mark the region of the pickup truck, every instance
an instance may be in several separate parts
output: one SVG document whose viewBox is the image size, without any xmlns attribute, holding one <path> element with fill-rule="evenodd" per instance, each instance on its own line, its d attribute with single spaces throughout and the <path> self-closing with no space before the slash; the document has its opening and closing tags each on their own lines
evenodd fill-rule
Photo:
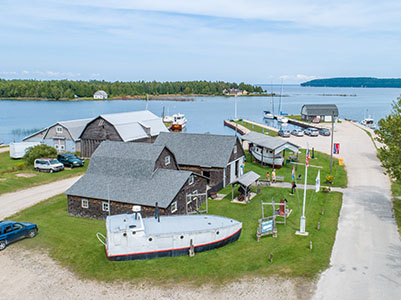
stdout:
<svg viewBox="0 0 401 300">
<path fill-rule="evenodd" d="M 17 241 L 24 238 L 31 238 L 35 237 L 38 231 L 37 225 L 32 223 L 19 222 L 7 221 L 0 221 L 0 251 L 4 250 L 7 246 L 7 245 Z"/>
</svg>

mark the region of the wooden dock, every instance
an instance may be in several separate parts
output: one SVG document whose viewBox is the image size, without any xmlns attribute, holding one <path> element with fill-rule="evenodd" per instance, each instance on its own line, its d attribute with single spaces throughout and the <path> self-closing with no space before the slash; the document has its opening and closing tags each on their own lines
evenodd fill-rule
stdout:
<svg viewBox="0 0 401 300">
<path fill-rule="evenodd" d="M 236 130 L 242 135 L 244 135 L 250 132 L 250 130 L 243 126 L 232 121 L 226 120 L 224 120 L 224 126 L 226 126 L 234 130 Z"/>
</svg>

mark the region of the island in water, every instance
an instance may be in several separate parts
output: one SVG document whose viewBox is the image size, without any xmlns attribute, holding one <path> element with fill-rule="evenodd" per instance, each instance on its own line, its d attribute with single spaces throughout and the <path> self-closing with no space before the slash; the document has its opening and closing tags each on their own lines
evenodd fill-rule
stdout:
<svg viewBox="0 0 401 300">
<path fill-rule="evenodd" d="M 339 77 L 337 78 L 317 79 L 301 83 L 301 86 L 316 87 L 344 87 L 367 88 L 401 88 L 401 78 L 384 78 L 362 77 Z"/>
</svg>

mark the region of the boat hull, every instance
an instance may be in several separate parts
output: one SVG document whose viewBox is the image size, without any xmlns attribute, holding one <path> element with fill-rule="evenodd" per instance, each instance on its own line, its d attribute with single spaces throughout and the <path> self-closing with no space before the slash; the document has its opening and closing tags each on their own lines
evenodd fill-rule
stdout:
<svg viewBox="0 0 401 300">
<path fill-rule="evenodd" d="M 142 260 L 163 257 L 172 257 L 184 255 L 188 255 L 190 247 L 184 247 L 182 248 L 154 251 L 138 253 L 132 253 L 120 255 L 108 255 L 106 247 L 106 253 L 109 260 L 114 261 Z M 213 242 L 194 246 L 194 252 L 197 253 L 206 251 L 221 247 L 234 242 L 238 240 L 241 234 L 242 228 L 241 228 L 230 236 L 224 238 L 218 241 Z"/>
<path fill-rule="evenodd" d="M 262 155 L 254 150 L 255 149 L 251 149 L 250 151 L 252 155 L 256 160 L 265 164 L 273 166 L 274 165 L 276 169 L 277 169 L 281 168 L 284 162 L 284 158 L 282 157 L 276 157 L 274 160 L 272 156 L 268 156 L 264 155 L 262 158 Z"/>
</svg>

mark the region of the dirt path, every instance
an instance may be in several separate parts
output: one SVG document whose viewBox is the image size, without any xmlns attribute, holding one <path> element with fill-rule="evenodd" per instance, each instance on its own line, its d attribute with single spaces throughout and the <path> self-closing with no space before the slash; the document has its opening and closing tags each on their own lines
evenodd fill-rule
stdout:
<svg viewBox="0 0 401 300">
<path fill-rule="evenodd" d="M 9 151 L 9 147 L 8 146 L 6 147 L 1 147 L 0 149 L 0 153 L 7 152 Z"/>
<path fill-rule="evenodd" d="M 9 193 L 4 194 L 0 195 L 0 220 L 4 219 L 4 218 L 44 200 L 64 192 L 74 183 L 81 177 L 79 176 L 70 178 L 26 189 L 17 192 Z"/>
</svg>

